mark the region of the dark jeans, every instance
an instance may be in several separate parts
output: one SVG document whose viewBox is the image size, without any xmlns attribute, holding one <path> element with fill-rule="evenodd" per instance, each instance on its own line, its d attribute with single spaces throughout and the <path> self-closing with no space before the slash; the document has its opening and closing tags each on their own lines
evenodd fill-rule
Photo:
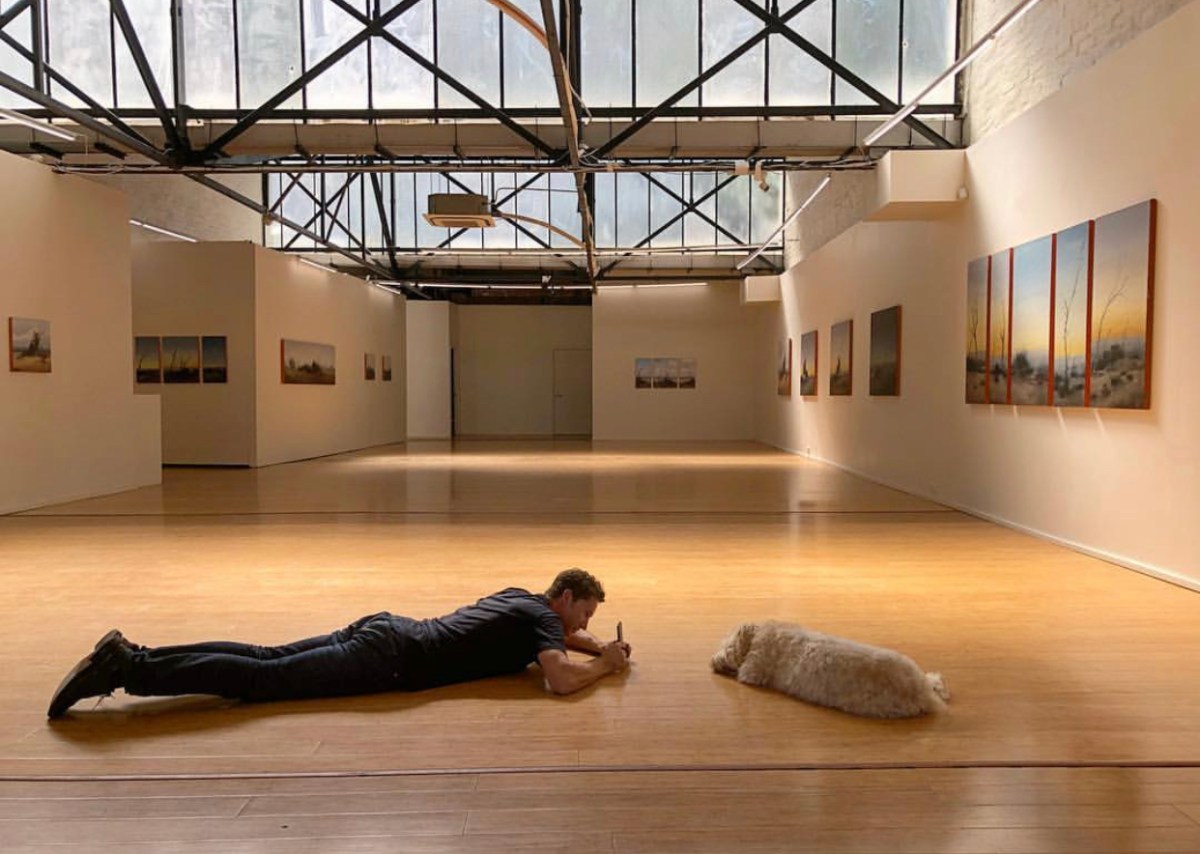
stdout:
<svg viewBox="0 0 1200 854">
<path fill-rule="evenodd" d="M 385 613 L 368 616 L 332 633 L 272 648 L 233 642 L 212 642 L 147 649 L 133 653 L 123 685 L 128 694 L 147 696 L 207 694 L 250 701 L 262 701 L 329 697 L 410 689 L 416 650 L 415 621 Z"/>
</svg>

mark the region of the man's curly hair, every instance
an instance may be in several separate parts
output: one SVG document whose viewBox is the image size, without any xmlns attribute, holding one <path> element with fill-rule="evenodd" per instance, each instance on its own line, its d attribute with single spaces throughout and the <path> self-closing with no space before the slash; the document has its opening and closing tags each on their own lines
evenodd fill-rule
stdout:
<svg viewBox="0 0 1200 854">
<path fill-rule="evenodd" d="M 566 590 L 571 590 L 574 599 L 593 599 L 600 603 L 605 602 L 605 592 L 599 580 L 586 571 L 580 568 L 569 568 L 559 573 L 555 578 L 545 594 L 547 598 L 552 600 L 557 598 Z"/>
</svg>

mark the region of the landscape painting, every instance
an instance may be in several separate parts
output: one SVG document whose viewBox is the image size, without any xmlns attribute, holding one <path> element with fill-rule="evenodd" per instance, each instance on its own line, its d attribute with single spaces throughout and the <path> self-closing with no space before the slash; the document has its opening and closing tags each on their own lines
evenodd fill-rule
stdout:
<svg viewBox="0 0 1200 854">
<path fill-rule="evenodd" d="M 157 384 L 162 382 L 162 371 L 160 339 L 156 336 L 135 336 L 134 341 L 134 354 L 135 382 L 141 384 Z"/>
<path fill-rule="evenodd" d="M 672 358 L 655 359 L 654 382 L 654 388 L 678 388 L 679 360 Z"/>
<path fill-rule="evenodd" d="M 163 383 L 200 383 L 200 353 L 199 338 L 195 336 L 163 336 L 162 344 Z"/>
<path fill-rule="evenodd" d="M 1054 378 L 1053 405 L 1064 407 L 1082 407 L 1084 403 L 1087 337 L 1087 314 L 1091 244 L 1091 224 L 1086 222 L 1055 234 L 1054 321 Z"/>
<path fill-rule="evenodd" d="M 1093 406 L 1134 409 L 1150 407 L 1149 379 L 1154 260 L 1154 241 L 1157 207 L 1154 199 L 1099 218 L 1095 221 L 1091 305 L 1089 404 Z"/>
<path fill-rule="evenodd" d="M 800 395 L 805 396 L 813 396 L 817 394 L 817 331 L 813 330 L 802 334 L 800 352 Z"/>
<path fill-rule="evenodd" d="M 781 396 L 790 396 L 791 392 L 792 366 L 792 341 L 789 337 L 781 340 L 777 358 L 777 393 Z"/>
<path fill-rule="evenodd" d="M 696 367 L 697 363 L 695 358 L 684 358 L 679 360 L 679 370 L 678 387 L 681 389 L 696 389 Z"/>
<path fill-rule="evenodd" d="M 852 394 L 852 361 L 853 339 L 853 320 L 846 320 L 831 326 L 829 350 L 830 373 L 829 382 L 829 395 L 834 396 L 847 396 Z"/>
<path fill-rule="evenodd" d="M 227 338 L 223 336 L 203 336 L 201 340 L 201 353 L 202 379 L 203 383 L 226 383 L 228 378 L 227 345 Z"/>
<path fill-rule="evenodd" d="M 12 372 L 50 373 L 52 367 L 50 325 L 49 321 L 14 317 L 9 317 L 9 367 Z"/>
<path fill-rule="evenodd" d="M 649 389 L 653 387 L 654 359 L 648 358 L 635 358 L 635 389 Z"/>
<path fill-rule="evenodd" d="M 966 308 L 966 376 L 965 403 L 987 403 L 987 329 L 989 258 L 983 257 L 971 261 L 968 266 Z"/>
<path fill-rule="evenodd" d="M 392 381 L 392 367 L 391 356 L 384 353 L 381 357 L 381 363 L 382 381 Z"/>
<path fill-rule="evenodd" d="M 327 344 L 281 339 L 281 382 L 287 384 L 305 384 L 332 385 L 336 383 L 335 354 L 335 347 Z"/>
<path fill-rule="evenodd" d="M 1009 319 L 1011 284 L 1011 250 L 1004 250 L 991 256 L 988 322 L 988 402 L 995 404 L 1010 403 L 1008 394 L 1009 378 Z"/>
<path fill-rule="evenodd" d="M 1012 350 L 1010 403 L 1018 405 L 1048 405 L 1050 401 L 1050 381 L 1052 240 L 1048 236 L 1016 247 L 1013 252 L 1011 346 Z"/>
<path fill-rule="evenodd" d="M 370 381 L 375 380 L 376 376 L 376 355 L 369 352 L 364 355 L 364 379 Z"/>
<path fill-rule="evenodd" d="M 871 396 L 898 396 L 900 392 L 900 363 L 901 306 L 893 307 L 872 313 L 870 335 L 869 392 Z"/>
</svg>

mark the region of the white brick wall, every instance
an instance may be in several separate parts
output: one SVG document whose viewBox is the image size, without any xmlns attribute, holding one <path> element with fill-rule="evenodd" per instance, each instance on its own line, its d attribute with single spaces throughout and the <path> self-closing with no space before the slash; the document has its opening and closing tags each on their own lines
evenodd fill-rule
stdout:
<svg viewBox="0 0 1200 854">
<path fill-rule="evenodd" d="M 971 145 L 1061 88 L 1073 75 L 1089 66 L 1193 0 L 1042 0 L 965 72 L 966 141 Z M 973 44 L 1020 0 L 969 0 L 966 45 Z"/>
<path fill-rule="evenodd" d="M 876 201 L 876 178 L 875 171 L 835 172 L 830 184 L 814 202 L 785 231 L 785 268 L 794 265 L 867 215 Z M 791 172 L 788 179 L 788 213 L 808 198 L 824 176 L 824 172 Z"/>
</svg>

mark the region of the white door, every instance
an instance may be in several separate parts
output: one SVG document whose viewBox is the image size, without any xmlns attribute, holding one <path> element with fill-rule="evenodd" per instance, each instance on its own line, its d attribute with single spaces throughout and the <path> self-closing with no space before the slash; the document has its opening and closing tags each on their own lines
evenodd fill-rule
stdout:
<svg viewBox="0 0 1200 854">
<path fill-rule="evenodd" d="M 553 389 L 554 397 L 554 435 L 590 435 L 592 431 L 592 351 L 580 349 L 555 349 L 554 354 Z"/>
</svg>

